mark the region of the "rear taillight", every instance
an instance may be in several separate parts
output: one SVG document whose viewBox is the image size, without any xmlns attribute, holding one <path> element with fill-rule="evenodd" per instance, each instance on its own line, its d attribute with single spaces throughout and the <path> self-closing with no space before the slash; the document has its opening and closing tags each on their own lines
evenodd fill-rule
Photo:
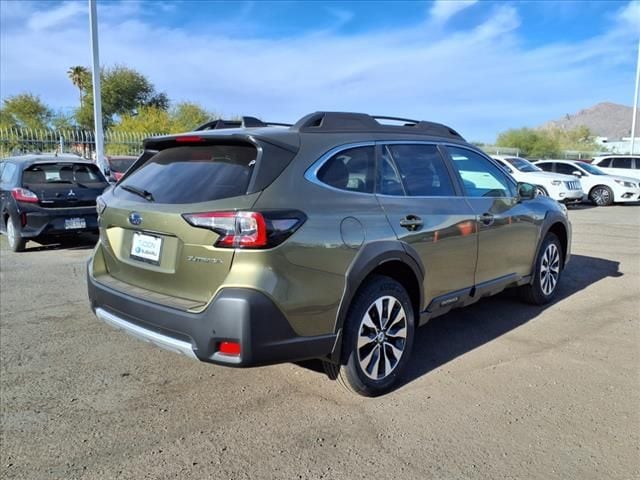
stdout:
<svg viewBox="0 0 640 480">
<path fill-rule="evenodd" d="M 204 228 L 214 231 L 220 235 L 214 246 L 225 248 L 247 248 L 252 249 L 271 248 L 281 243 L 298 229 L 307 218 L 302 212 L 294 211 L 271 211 L 265 212 L 225 211 L 223 212 L 209 212 L 186 214 L 182 215 L 188 223 L 195 227 Z"/>
<path fill-rule="evenodd" d="M 10 191 L 12 196 L 16 201 L 30 203 L 38 203 L 39 199 L 38 199 L 37 195 L 29 190 L 22 188 L 15 188 Z"/>
</svg>

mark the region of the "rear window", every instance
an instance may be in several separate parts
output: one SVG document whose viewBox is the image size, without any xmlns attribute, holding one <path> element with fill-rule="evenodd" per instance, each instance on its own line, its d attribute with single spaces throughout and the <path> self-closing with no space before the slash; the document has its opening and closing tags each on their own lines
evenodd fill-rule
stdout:
<svg viewBox="0 0 640 480">
<path fill-rule="evenodd" d="M 147 201 L 142 197 L 128 191 L 124 187 L 149 193 L 155 202 L 173 204 L 199 203 L 246 194 L 256 160 L 257 150 L 253 145 L 246 144 L 242 145 L 217 145 L 176 147 L 160 151 L 120 183 L 117 189 L 118 195 L 123 195 L 132 200 L 142 202 Z"/>
<path fill-rule="evenodd" d="M 33 185 L 60 184 L 106 184 L 106 180 L 95 164 L 62 163 L 52 163 L 32 164 L 23 171 L 22 178 L 22 182 L 24 186 Z"/>
</svg>

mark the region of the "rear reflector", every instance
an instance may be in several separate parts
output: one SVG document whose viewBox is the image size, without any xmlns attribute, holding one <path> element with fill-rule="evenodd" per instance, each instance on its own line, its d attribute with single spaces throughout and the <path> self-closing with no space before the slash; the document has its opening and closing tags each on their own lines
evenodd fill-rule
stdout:
<svg viewBox="0 0 640 480">
<path fill-rule="evenodd" d="M 13 188 L 11 192 L 12 197 L 17 201 L 29 203 L 38 203 L 38 199 L 37 195 L 29 190 L 22 188 Z"/>
<path fill-rule="evenodd" d="M 220 343 L 218 349 L 219 353 L 226 355 L 233 356 L 240 356 L 241 350 L 240 343 L 236 342 L 225 342 Z"/>
</svg>

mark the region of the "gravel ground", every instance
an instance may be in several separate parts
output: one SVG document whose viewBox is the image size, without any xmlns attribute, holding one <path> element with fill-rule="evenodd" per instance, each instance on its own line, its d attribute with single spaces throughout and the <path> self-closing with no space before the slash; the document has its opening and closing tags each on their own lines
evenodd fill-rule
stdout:
<svg viewBox="0 0 640 480">
<path fill-rule="evenodd" d="M 7 479 L 211 478 L 220 479 L 428 479 L 638 479 L 640 473 L 640 206 L 571 209 L 574 230 L 572 262 L 565 272 L 558 301 L 546 308 L 522 305 L 508 292 L 435 320 L 419 330 L 411 367 L 400 389 L 378 399 L 353 397 L 316 370 L 315 363 L 237 370 L 197 363 L 139 342 L 100 324 L 89 310 L 83 274 L 91 243 L 69 249 L 36 247 L 21 255 L 10 252 L 2 236 L 0 267 L 1 428 L 0 477 Z"/>
</svg>

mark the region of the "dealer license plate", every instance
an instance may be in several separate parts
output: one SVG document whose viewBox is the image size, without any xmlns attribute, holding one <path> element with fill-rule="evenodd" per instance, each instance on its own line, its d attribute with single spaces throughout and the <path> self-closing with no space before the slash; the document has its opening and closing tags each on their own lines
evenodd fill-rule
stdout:
<svg viewBox="0 0 640 480">
<path fill-rule="evenodd" d="M 135 232 L 133 234 L 130 256 L 135 259 L 146 262 L 158 265 L 160 261 L 162 242 L 162 238 L 156 236 Z"/>
<path fill-rule="evenodd" d="M 86 228 L 86 220 L 83 218 L 67 218 L 69 219 L 65 219 L 65 229 L 69 230 L 72 229 L 81 229 Z"/>
</svg>

